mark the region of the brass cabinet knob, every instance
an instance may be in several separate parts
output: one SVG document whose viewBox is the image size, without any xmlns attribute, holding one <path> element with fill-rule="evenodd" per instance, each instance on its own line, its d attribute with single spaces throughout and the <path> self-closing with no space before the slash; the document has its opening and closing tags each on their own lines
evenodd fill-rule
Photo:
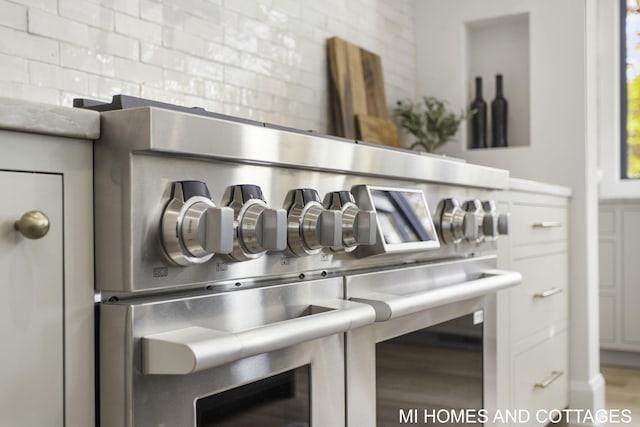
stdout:
<svg viewBox="0 0 640 427">
<path fill-rule="evenodd" d="M 14 228 L 20 232 L 25 237 L 31 239 L 39 239 L 43 237 L 48 233 L 50 226 L 49 218 L 41 211 L 28 211 L 14 224 Z"/>
</svg>

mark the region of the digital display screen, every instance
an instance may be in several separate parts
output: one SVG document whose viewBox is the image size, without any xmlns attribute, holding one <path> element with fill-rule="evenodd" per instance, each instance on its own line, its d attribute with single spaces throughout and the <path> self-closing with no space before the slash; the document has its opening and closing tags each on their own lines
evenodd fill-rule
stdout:
<svg viewBox="0 0 640 427">
<path fill-rule="evenodd" d="M 395 244 L 437 241 L 437 237 L 434 228 L 423 193 L 418 191 L 370 189 L 371 195 L 384 240 L 388 244 Z"/>
</svg>

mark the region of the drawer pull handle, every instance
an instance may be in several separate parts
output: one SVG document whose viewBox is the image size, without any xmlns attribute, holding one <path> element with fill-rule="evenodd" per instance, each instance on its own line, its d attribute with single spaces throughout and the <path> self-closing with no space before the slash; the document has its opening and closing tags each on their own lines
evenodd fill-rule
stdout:
<svg viewBox="0 0 640 427">
<path fill-rule="evenodd" d="M 563 371 L 552 371 L 551 375 L 546 379 L 543 381 L 539 383 L 535 383 L 534 386 L 536 388 L 544 389 L 548 387 L 565 373 L 561 372 Z"/>
<path fill-rule="evenodd" d="M 559 228 L 563 227 L 561 222 L 551 221 L 543 221 L 541 222 L 537 222 L 532 224 L 533 229 L 534 228 L 545 228 L 543 229 L 552 228 Z"/>
<path fill-rule="evenodd" d="M 563 288 L 555 288 L 555 287 L 539 293 L 535 293 L 533 296 L 535 299 L 540 298 L 546 298 L 559 293 L 563 292 Z"/>
</svg>

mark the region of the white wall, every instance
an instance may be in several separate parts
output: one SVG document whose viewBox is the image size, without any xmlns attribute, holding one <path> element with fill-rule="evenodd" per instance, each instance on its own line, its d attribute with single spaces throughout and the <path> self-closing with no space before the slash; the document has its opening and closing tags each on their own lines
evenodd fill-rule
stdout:
<svg viewBox="0 0 640 427">
<path fill-rule="evenodd" d="M 70 106 L 76 96 L 110 101 L 112 95 L 120 93 L 190 106 L 201 106 L 209 110 L 273 123 L 326 132 L 330 129 L 325 39 L 336 35 L 380 55 L 382 59 L 388 105 L 413 94 L 415 89 L 413 1 L 373 0 L 191 0 L 164 2 L 160 0 L 0 0 L 0 92 L 5 96 Z"/>
<path fill-rule="evenodd" d="M 594 53 L 596 44 L 597 0 L 487 0 L 480 2 L 472 0 L 421 0 L 416 3 L 417 94 L 444 97 L 456 108 L 467 107 L 466 34 L 465 23 L 497 17 L 529 13 L 530 87 L 530 145 L 503 149 L 467 150 L 466 129 L 462 129 L 459 141 L 448 144 L 443 151 L 450 155 L 464 158 L 472 162 L 512 170 L 512 176 L 570 186 L 573 192 L 570 217 L 571 308 L 570 405 L 574 408 L 600 409 L 604 404 L 604 383 L 599 371 L 598 315 L 598 262 L 597 185 L 596 178 L 597 160 L 596 57 Z"/>
</svg>

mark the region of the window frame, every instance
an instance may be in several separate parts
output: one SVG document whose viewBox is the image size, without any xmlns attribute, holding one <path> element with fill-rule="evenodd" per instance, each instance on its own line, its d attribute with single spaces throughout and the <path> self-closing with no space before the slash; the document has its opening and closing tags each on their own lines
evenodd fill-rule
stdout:
<svg viewBox="0 0 640 427">
<path fill-rule="evenodd" d="M 626 75 L 623 83 L 621 77 L 626 67 L 622 67 L 621 31 L 625 30 L 621 23 L 622 12 L 626 14 L 626 4 L 621 1 L 604 2 L 594 2 L 596 19 L 587 23 L 586 32 L 588 40 L 585 47 L 594 46 L 598 58 L 595 71 L 591 78 L 587 78 L 587 92 L 593 91 L 595 96 L 590 97 L 596 105 L 587 108 L 589 120 L 595 121 L 595 129 L 589 130 L 596 133 L 598 145 L 598 161 L 599 199 L 640 199 L 640 179 L 623 179 L 622 174 L 627 172 L 622 170 L 623 158 L 622 130 L 626 128 L 626 118 L 622 113 L 621 93 L 626 93 Z M 625 91 L 620 90 L 624 84 Z"/>
</svg>

